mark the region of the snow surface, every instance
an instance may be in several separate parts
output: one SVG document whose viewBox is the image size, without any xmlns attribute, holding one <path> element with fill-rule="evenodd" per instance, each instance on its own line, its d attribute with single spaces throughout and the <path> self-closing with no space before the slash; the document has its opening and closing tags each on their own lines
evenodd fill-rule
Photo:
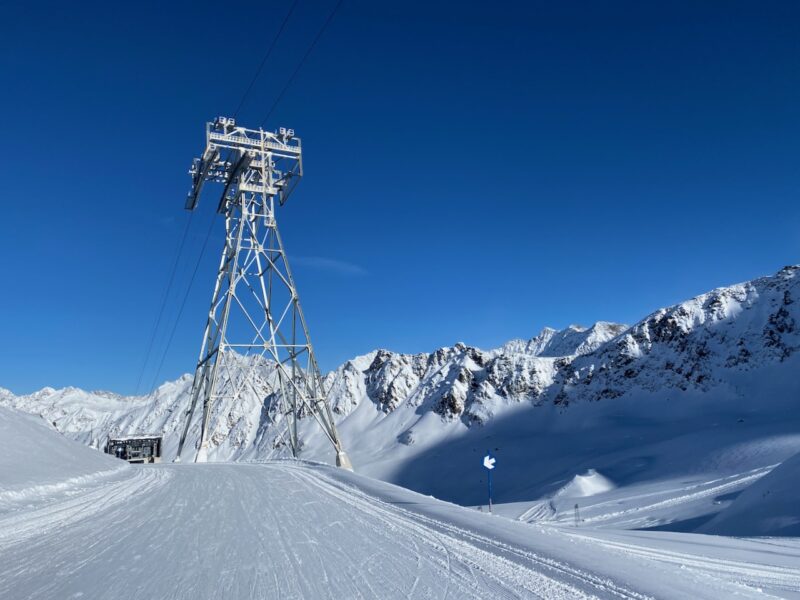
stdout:
<svg viewBox="0 0 800 600">
<path fill-rule="evenodd" d="M 49 489 L 95 478 L 100 473 L 110 473 L 125 468 L 125 464 L 110 457 L 74 443 L 58 433 L 40 418 L 0 407 L 0 438 L 2 445 L 0 456 L 0 504 L 28 496 L 38 489 Z"/>
<path fill-rule="evenodd" d="M 593 469 L 589 469 L 586 473 L 575 475 L 571 481 L 557 492 L 555 496 L 567 496 L 572 498 L 592 496 L 612 490 L 616 487 L 613 482 Z"/>
<path fill-rule="evenodd" d="M 800 470 L 800 453 L 784 462 L 762 478 L 742 491 L 730 505 L 702 527 L 699 531 L 716 534 L 740 536 L 793 536 L 800 537 Z"/>
<path fill-rule="evenodd" d="M 31 494 L 0 507 L 0 597 L 35 599 L 70 598 L 114 599 L 122 597 L 190 599 L 219 598 L 537 598 L 560 599 L 601 598 L 745 598 L 800 597 L 799 540 L 762 541 L 659 532 L 618 532 L 582 527 L 529 524 L 442 502 L 392 485 L 324 465 L 290 461 L 274 461 L 262 463 L 122 465 L 111 474 L 99 469 L 95 478 L 79 481 L 70 475 L 108 467 L 109 458 L 97 455 L 23 415 L 3 410 L 4 424 L 25 434 L 0 440 L 0 457 L 15 443 L 30 453 L 19 471 L 41 474 L 42 480 L 29 482 Z M 40 482 L 57 483 L 47 449 L 57 448 L 66 466 L 60 486 L 41 487 Z"/>
</svg>

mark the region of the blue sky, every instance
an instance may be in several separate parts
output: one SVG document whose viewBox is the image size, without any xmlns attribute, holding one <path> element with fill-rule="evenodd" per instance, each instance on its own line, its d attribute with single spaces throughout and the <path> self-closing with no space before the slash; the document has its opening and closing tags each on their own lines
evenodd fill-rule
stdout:
<svg viewBox="0 0 800 600">
<path fill-rule="evenodd" d="M 278 217 L 323 369 L 380 346 L 409 353 L 462 341 L 484 347 L 535 334 L 543 327 L 608 320 L 632 323 L 653 310 L 712 288 L 771 273 L 799 259 L 800 45 L 796 31 L 800 4 L 793 2 L 616 2 L 451 3 L 346 1 L 266 126 L 292 126 L 304 140 L 305 178 Z M 0 31 L 0 106 L 3 116 L 0 240 L 2 339 L 0 385 L 22 394 L 47 385 L 134 392 L 187 213 L 183 210 L 190 160 L 202 150 L 205 121 L 233 112 L 290 4 L 271 2 L 20 3 L 5 6 Z M 216 226 L 160 374 L 155 371 L 216 204 L 205 197 L 195 217 L 142 387 L 194 369 L 222 238 L 221 221 Z M 301 1 L 239 116 L 240 124 L 258 126 L 335 2 Z"/>
</svg>

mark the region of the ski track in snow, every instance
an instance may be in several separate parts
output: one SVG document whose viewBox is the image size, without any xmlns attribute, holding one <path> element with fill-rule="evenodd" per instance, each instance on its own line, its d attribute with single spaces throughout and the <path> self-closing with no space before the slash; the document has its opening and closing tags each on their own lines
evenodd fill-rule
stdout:
<svg viewBox="0 0 800 600">
<path fill-rule="evenodd" d="M 561 526 L 539 527 L 481 514 L 404 491 L 363 488 L 325 467 L 283 461 L 260 464 L 162 465 L 130 468 L 72 481 L 71 487 L 56 485 L 43 488 L 35 502 L 29 497 L 0 508 L 0 598 L 117 598 L 133 594 L 145 598 L 451 598 L 546 598 L 550 599 L 691 597 L 677 589 L 672 597 L 640 588 L 641 575 L 627 577 L 624 565 L 666 580 L 675 573 L 685 573 L 705 591 L 696 597 L 770 597 L 759 589 L 800 595 L 800 574 L 796 569 L 702 556 L 603 537 L 604 530 L 571 530 Z M 499 531 L 510 527 L 532 543 L 523 546 Z M 455 519 L 447 519 L 451 506 Z"/>
<path fill-rule="evenodd" d="M 2 511 L 4 506 L 16 504 L 27 498 L 35 498 L 48 495 L 62 490 L 66 491 L 84 484 L 89 484 L 100 479 L 120 473 L 124 468 L 121 464 L 119 468 L 82 475 L 77 476 L 55 483 L 43 484 L 25 487 L 18 489 L 11 489 L 0 492 L 0 511 Z"/>
<path fill-rule="evenodd" d="M 717 496 L 733 490 L 739 489 L 759 479 L 774 469 L 776 465 L 771 465 L 766 467 L 756 469 L 746 472 L 675 489 L 661 490 L 644 494 L 632 494 L 625 496 L 624 501 L 634 506 L 620 510 L 612 510 L 608 512 L 601 512 L 604 506 L 621 504 L 619 500 L 591 504 L 582 509 L 584 513 L 591 512 L 592 516 L 583 517 L 581 521 L 588 524 L 595 524 L 599 522 L 613 522 L 614 527 L 621 528 L 632 523 L 627 518 L 634 516 L 651 515 L 658 509 L 670 507 L 708 497 Z M 555 520 L 562 522 L 569 522 L 573 517 L 568 514 L 556 515 Z M 642 503 L 642 499 L 667 495 L 666 499 L 648 503 Z M 520 516 L 520 520 L 530 520 L 536 513 L 527 514 L 530 510 Z"/>
<path fill-rule="evenodd" d="M 400 509 L 299 466 L 280 465 L 253 465 L 163 466 L 131 469 L 129 473 L 58 500 L 49 498 L 41 508 L 8 514 L 0 522 L 0 598 L 113 598 L 138 590 L 142 597 L 162 597 L 167 586 L 171 598 L 225 597 L 294 598 L 594 598 L 599 597 L 642 598 L 646 597 L 551 561 L 496 544 L 491 540 Z"/>
<path fill-rule="evenodd" d="M 33 493 L 26 495 L 27 502 L 14 505 L 6 505 L 0 515 L 0 552 L 31 537 L 48 533 L 92 517 L 99 512 L 115 509 L 130 501 L 131 497 L 147 493 L 169 478 L 170 473 L 152 470 L 122 469 L 98 473 L 96 477 L 82 477 L 71 480 L 79 483 L 70 488 L 65 484 L 38 486 L 31 489 L 39 495 L 39 502 L 32 504 L 29 500 Z M 53 496 L 53 492 L 62 492 L 64 497 Z"/>
<path fill-rule="evenodd" d="M 279 465 L 166 466 L 130 469 L 128 473 L 79 490 L 60 499 L 48 498 L 39 509 L 11 512 L 0 520 L 0 598 L 113 598 L 137 589 L 145 597 L 161 597 L 169 580 L 169 598 L 223 597 L 338 598 L 643 598 L 647 597 L 563 565 L 396 507 L 302 467 Z"/>
<path fill-rule="evenodd" d="M 800 569 L 741 562 L 727 558 L 723 559 L 678 552 L 598 538 L 570 531 L 566 534 L 581 540 L 590 540 L 604 548 L 613 550 L 627 556 L 637 556 L 652 560 L 680 565 L 681 569 L 687 569 L 704 576 L 720 575 L 724 577 L 735 577 L 740 584 L 759 590 L 761 586 L 768 584 L 773 588 L 794 594 L 795 598 L 800 592 Z"/>
<path fill-rule="evenodd" d="M 393 528 L 402 527 L 416 531 L 421 538 L 431 542 L 434 548 L 452 548 L 458 557 L 459 562 L 468 564 L 476 570 L 491 571 L 504 574 L 504 578 L 514 583 L 514 590 L 523 590 L 535 597 L 556 598 L 589 598 L 600 592 L 608 597 L 644 599 L 649 597 L 563 563 L 525 551 L 441 521 L 395 507 L 350 487 L 342 489 L 329 479 L 323 483 L 307 472 L 303 475 L 310 483 L 363 512 L 375 516 Z M 518 597 L 513 593 L 495 597 Z M 463 574 L 453 573 L 457 582 Z M 455 597 L 464 597 L 463 592 Z"/>
</svg>

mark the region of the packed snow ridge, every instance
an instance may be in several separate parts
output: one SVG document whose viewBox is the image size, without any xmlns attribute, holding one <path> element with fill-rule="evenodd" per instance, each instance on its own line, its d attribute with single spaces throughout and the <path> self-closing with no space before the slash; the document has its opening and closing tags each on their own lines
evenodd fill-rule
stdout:
<svg viewBox="0 0 800 600">
<path fill-rule="evenodd" d="M 596 495 L 612 490 L 616 487 L 614 483 L 606 477 L 599 473 L 594 469 L 588 469 L 585 473 L 577 475 L 566 485 L 557 492 L 555 496 L 567 496 L 571 498 L 579 498 Z"/>
</svg>

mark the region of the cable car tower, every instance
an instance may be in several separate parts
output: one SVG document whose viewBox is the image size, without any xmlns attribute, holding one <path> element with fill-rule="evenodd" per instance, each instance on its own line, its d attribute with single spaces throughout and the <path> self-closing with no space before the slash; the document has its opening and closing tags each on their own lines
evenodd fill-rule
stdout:
<svg viewBox="0 0 800 600">
<path fill-rule="evenodd" d="M 301 143 L 292 130 L 282 128 L 276 133 L 239 127 L 232 118 L 220 117 L 206 126 L 206 147 L 201 157 L 194 160 L 190 171 L 192 186 L 186 202 L 186 210 L 195 210 L 204 182 L 220 182 L 224 188 L 216 211 L 225 217 L 226 236 L 192 388 L 191 398 L 176 460 L 180 458 L 197 403 L 201 399 L 203 408 L 196 462 L 206 462 L 209 443 L 209 423 L 215 403 L 222 397 L 236 401 L 242 393 L 265 394 L 253 385 L 253 372 L 267 368 L 270 391 L 263 400 L 271 422 L 284 427 L 292 455 L 296 457 L 301 449 L 296 425 L 301 416 L 313 416 L 336 451 L 336 466 L 353 469 L 338 435 L 324 389 L 295 284 L 276 223 L 275 205 L 285 203 L 302 175 Z M 228 379 L 223 385 L 220 377 L 223 372 Z"/>
</svg>

